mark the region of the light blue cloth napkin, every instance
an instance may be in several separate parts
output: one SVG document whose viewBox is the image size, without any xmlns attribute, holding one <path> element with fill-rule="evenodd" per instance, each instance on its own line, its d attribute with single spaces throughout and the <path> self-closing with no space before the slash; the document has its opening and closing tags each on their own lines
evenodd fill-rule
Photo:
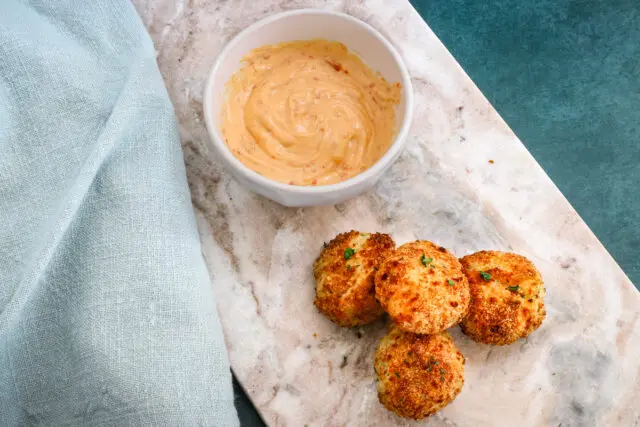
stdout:
<svg viewBox="0 0 640 427">
<path fill-rule="evenodd" d="M 0 4 L 0 426 L 9 425 L 237 425 L 229 367 L 206 267 L 202 259 L 173 111 L 155 62 L 154 48 L 132 5 L 127 0 L 81 1 L 30 1 L 3 0 Z"/>
</svg>

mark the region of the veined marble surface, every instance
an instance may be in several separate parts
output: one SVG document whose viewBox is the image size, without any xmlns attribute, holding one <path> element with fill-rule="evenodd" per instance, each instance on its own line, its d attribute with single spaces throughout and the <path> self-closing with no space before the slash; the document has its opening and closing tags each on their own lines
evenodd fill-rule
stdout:
<svg viewBox="0 0 640 427">
<path fill-rule="evenodd" d="M 509 249 L 531 258 L 541 271 L 547 285 L 547 320 L 527 339 L 506 347 L 492 347 L 471 342 L 455 327 L 450 331 L 467 360 L 464 389 L 455 402 L 420 424 L 435 426 L 549 426 L 640 426 L 640 294 L 500 117 L 406 0 L 317 0 L 215 1 L 133 0 L 155 43 L 159 64 L 179 120 L 188 177 L 206 259 L 212 279 L 233 369 L 268 424 L 276 426 L 373 426 L 414 424 L 393 415 L 378 403 L 372 363 L 374 350 L 386 327 L 384 320 L 356 330 L 340 329 L 321 316 L 313 306 L 314 288 L 311 266 L 324 241 L 350 228 L 391 233 L 398 244 L 414 239 L 429 239 L 450 249 L 460 256 L 482 249 Z M 416 99 L 414 121 L 407 150 L 373 191 L 337 206 L 301 209 L 285 208 L 245 190 L 224 171 L 209 149 L 202 113 L 202 91 L 210 66 L 223 45 L 249 24 L 273 13 L 303 7 L 322 7 L 342 11 L 364 20 L 382 32 L 401 52 L 412 76 Z"/>
</svg>

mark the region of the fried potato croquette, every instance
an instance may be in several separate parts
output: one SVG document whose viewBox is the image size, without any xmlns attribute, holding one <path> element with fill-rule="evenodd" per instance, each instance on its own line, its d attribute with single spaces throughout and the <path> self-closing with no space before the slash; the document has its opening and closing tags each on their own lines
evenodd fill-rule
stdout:
<svg viewBox="0 0 640 427">
<path fill-rule="evenodd" d="M 324 249 L 314 264 L 314 274 L 316 281 L 316 298 L 314 302 L 318 309 L 334 322 L 341 326 L 351 327 L 366 324 L 374 321 L 383 314 L 383 310 L 375 298 L 374 281 L 375 270 L 387 254 L 396 246 L 390 235 L 377 233 L 362 233 L 354 231 L 337 235 Z"/>
<path fill-rule="evenodd" d="M 468 313 L 461 323 L 461 330 L 475 341 L 487 344 L 505 345 L 527 336 L 540 326 L 546 315 L 544 304 L 545 289 L 541 275 L 530 260 L 517 254 L 495 251 L 481 251 L 459 259 L 462 265 L 470 286 L 471 301 Z"/>
<path fill-rule="evenodd" d="M 375 278 L 376 297 L 382 306 L 399 328 L 406 331 L 423 334 L 436 334 L 458 323 L 467 312 L 469 301 L 469 287 L 461 266 L 456 257 L 443 248 L 427 241 L 416 241 L 401 246 L 390 253 L 380 266 Z"/>
<path fill-rule="evenodd" d="M 405 332 L 392 325 L 390 331 L 381 341 L 375 355 L 374 366 L 377 378 L 378 396 L 381 403 L 388 409 L 403 417 L 420 419 L 432 414 L 452 402 L 462 389 L 464 382 L 464 369 L 465 359 L 447 332 L 443 332 L 433 335 L 420 335 Z"/>
</svg>

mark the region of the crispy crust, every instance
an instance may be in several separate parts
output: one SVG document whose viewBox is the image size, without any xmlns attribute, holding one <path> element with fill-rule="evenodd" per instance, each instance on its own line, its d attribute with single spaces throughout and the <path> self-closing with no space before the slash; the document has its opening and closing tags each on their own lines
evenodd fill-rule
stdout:
<svg viewBox="0 0 640 427">
<path fill-rule="evenodd" d="M 314 274 L 316 281 L 316 298 L 314 302 L 318 309 L 334 322 L 341 326 L 351 327 L 366 324 L 374 321 L 384 312 L 375 298 L 373 281 L 375 270 L 388 252 L 394 248 L 395 244 L 389 235 L 377 233 L 369 234 L 352 230 L 338 235 L 326 246 L 314 264 Z M 349 248 L 355 249 L 354 254 L 346 261 L 344 252 Z"/>
<path fill-rule="evenodd" d="M 438 333 L 458 323 L 467 312 L 470 297 L 467 280 L 457 259 L 444 248 L 427 241 L 416 241 L 401 246 L 389 254 L 380 267 L 375 277 L 376 297 L 382 306 L 399 328 L 409 332 L 428 334 Z M 425 261 L 432 260 L 425 265 L 422 259 L 424 255 Z"/>
<path fill-rule="evenodd" d="M 531 261 L 524 257 L 516 254 L 496 251 L 481 251 L 459 259 L 470 284 L 471 300 L 468 316 L 460 323 L 462 331 L 475 341 L 487 344 L 505 345 L 527 336 L 540 326 L 546 315 L 544 304 L 545 289 L 542 277 Z M 487 281 L 480 275 L 481 271 L 489 274 L 491 278 Z"/>
<path fill-rule="evenodd" d="M 444 332 L 434 335 L 420 335 L 404 332 L 392 325 L 389 332 L 381 341 L 375 355 L 374 366 L 378 382 L 378 396 L 381 403 L 388 409 L 401 416 L 416 419 L 420 419 L 432 414 L 452 402 L 462 389 L 464 382 L 464 368 L 465 360 L 448 333 Z"/>
</svg>

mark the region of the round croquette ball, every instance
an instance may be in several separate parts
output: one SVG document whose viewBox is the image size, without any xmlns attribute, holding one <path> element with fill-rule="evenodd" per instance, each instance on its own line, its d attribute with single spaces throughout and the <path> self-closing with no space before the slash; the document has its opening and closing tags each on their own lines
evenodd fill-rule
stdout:
<svg viewBox="0 0 640 427">
<path fill-rule="evenodd" d="M 395 324 L 402 330 L 423 334 L 436 334 L 458 323 L 467 312 L 469 301 L 469 290 L 467 280 L 456 257 L 443 248 L 428 241 L 417 241 L 402 245 L 390 253 L 379 267 L 375 277 L 376 297 Z"/>
<path fill-rule="evenodd" d="M 381 341 L 375 355 L 374 366 L 377 378 L 378 394 L 379 400 L 386 408 L 403 417 L 420 419 L 436 412 L 453 401 L 460 392 L 464 383 L 464 369 L 465 359 L 447 332 L 430 335 L 421 335 L 405 332 L 392 325 L 390 331 Z"/>
<path fill-rule="evenodd" d="M 388 252 L 396 246 L 390 235 L 377 233 L 361 233 L 355 230 L 338 235 L 325 247 L 314 265 L 314 274 L 316 281 L 316 298 L 314 302 L 318 309 L 334 322 L 341 326 L 351 327 L 366 324 L 374 321 L 383 314 L 383 310 L 375 298 L 374 281 L 375 270 Z"/>
<path fill-rule="evenodd" d="M 540 326 L 546 315 L 544 304 L 545 289 L 541 275 L 530 260 L 517 254 L 495 251 L 481 251 L 460 259 L 470 287 L 471 300 L 468 313 L 461 323 L 461 330 L 475 341 L 487 344 L 505 345 L 527 336 Z"/>
</svg>

